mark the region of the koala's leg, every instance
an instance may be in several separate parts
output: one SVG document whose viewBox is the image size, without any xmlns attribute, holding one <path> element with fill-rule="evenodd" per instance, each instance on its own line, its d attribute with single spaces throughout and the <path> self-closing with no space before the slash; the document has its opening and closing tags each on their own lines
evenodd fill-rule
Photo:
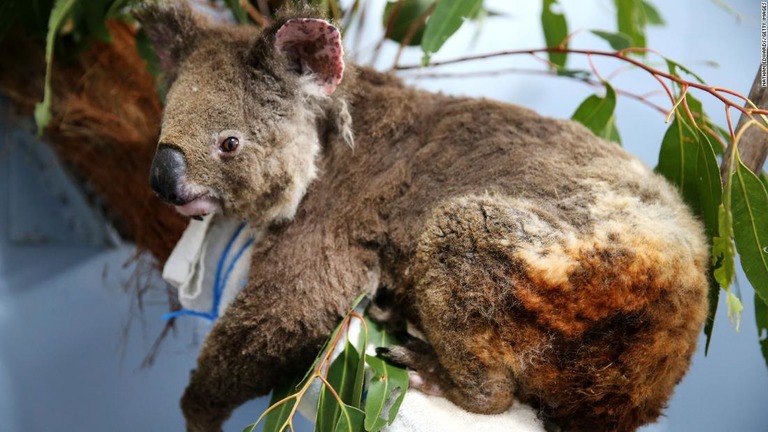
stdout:
<svg viewBox="0 0 768 432">
<path fill-rule="evenodd" d="M 481 413 L 496 413 L 505 411 L 512 404 L 515 391 L 515 374 L 516 356 L 533 347 L 516 347 L 517 328 L 507 320 L 514 304 L 515 264 L 512 256 L 516 243 L 533 241 L 527 237 L 536 236 L 521 229 L 521 223 L 536 218 L 530 211 L 508 205 L 501 209 L 493 197 L 470 197 L 447 203 L 435 210 L 425 228 L 412 263 L 412 298 L 422 329 L 434 351 L 434 361 L 430 362 L 428 356 L 407 346 L 395 348 L 387 357 L 416 371 L 421 380 L 415 380 L 417 385 L 425 387 L 429 391 L 437 389 L 450 400 L 466 410 Z M 520 336 L 529 336 L 532 332 L 520 328 Z M 544 335 L 541 341 L 533 341 L 534 345 L 547 342 Z"/>
<path fill-rule="evenodd" d="M 220 317 L 207 337 L 198 358 L 197 366 L 183 395 L 181 405 L 189 432 L 219 432 L 224 422 L 235 408 L 254 397 L 268 393 L 273 387 L 307 369 L 338 319 L 338 315 L 325 312 L 298 322 L 292 315 L 296 308 L 296 299 L 288 296 L 283 298 L 268 296 L 269 289 L 263 289 L 260 294 L 240 295 L 229 307 L 226 313 Z"/>
<path fill-rule="evenodd" d="M 265 248 L 265 252 L 253 256 L 250 283 L 236 298 L 214 325 L 199 355 L 197 367 L 183 396 L 181 403 L 189 432 L 218 432 L 232 410 L 251 398 L 268 393 L 273 387 L 307 370 L 325 341 L 358 294 L 379 283 L 373 252 L 353 248 L 348 241 L 331 237 L 322 229 L 309 230 L 293 225 L 283 233 L 279 244 Z"/>
<path fill-rule="evenodd" d="M 642 200 L 613 199 L 626 208 L 603 201 L 587 209 L 598 215 L 575 228 L 578 215 L 559 213 L 559 208 L 530 200 L 500 196 L 472 196 L 453 200 L 435 209 L 426 224 L 410 267 L 410 296 L 423 331 L 435 352 L 435 367 L 421 356 L 395 352 L 396 359 L 416 370 L 423 379 L 435 381 L 447 398 L 467 410 L 489 414 L 507 409 L 515 391 L 524 399 L 536 402 L 547 415 L 566 425 L 567 430 L 630 430 L 656 418 L 689 363 L 706 311 L 706 249 L 695 224 L 683 213 L 665 209 L 658 201 L 647 206 L 657 212 L 652 223 L 646 223 Z"/>
</svg>

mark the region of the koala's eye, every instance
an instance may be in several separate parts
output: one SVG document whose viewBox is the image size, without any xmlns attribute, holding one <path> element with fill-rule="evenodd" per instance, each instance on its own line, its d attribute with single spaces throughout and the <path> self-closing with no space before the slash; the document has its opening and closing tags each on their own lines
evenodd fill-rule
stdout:
<svg viewBox="0 0 768 432">
<path fill-rule="evenodd" d="M 235 137 L 227 137 L 221 142 L 220 146 L 220 150 L 225 153 L 232 153 L 238 148 L 239 144 L 239 140 Z"/>
</svg>

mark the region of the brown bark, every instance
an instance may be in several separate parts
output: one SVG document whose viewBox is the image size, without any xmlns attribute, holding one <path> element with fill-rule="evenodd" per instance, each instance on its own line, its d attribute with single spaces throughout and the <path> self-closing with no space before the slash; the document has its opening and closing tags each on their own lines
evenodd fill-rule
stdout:
<svg viewBox="0 0 768 432">
<path fill-rule="evenodd" d="M 738 145 L 738 149 L 741 160 L 749 169 L 756 173 L 761 171 L 768 155 L 768 133 L 757 127 L 750 127 L 743 135 Z M 768 108 L 768 88 L 761 86 L 760 71 L 759 67 L 748 98 L 759 108 L 764 109 Z M 725 152 L 723 162 L 721 168 L 721 175 L 724 180 L 729 172 L 731 150 L 734 143 L 730 143 Z M 737 131 L 745 125 L 749 119 L 748 115 L 742 114 L 737 126 Z M 746 108 L 753 108 L 747 104 Z"/>
</svg>

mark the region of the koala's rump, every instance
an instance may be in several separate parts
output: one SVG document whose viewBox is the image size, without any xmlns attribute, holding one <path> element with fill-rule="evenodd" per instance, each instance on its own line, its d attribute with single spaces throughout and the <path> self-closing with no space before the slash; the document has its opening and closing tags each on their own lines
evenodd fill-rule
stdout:
<svg viewBox="0 0 768 432">
<path fill-rule="evenodd" d="M 411 257 L 403 280 L 417 320 L 431 340 L 445 340 L 444 333 L 455 337 L 457 327 L 464 330 L 469 348 L 488 361 L 502 363 L 514 373 L 519 397 L 539 407 L 552 418 L 580 418 L 581 429 L 611 417 L 615 428 L 629 428 L 656 418 L 688 366 L 706 313 L 706 284 L 707 250 L 701 228 L 670 185 L 615 145 L 598 139 L 576 124 L 542 118 L 526 110 L 515 111 L 487 101 L 467 101 L 451 115 L 446 115 L 444 129 L 438 121 L 430 138 L 417 154 L 412 182 L 418 198 L 409 202 L 428 207 L 413 226 L 413 249 L 403 255 Z M 506 119 L 507 124 L 484 131 L 480 126 L 483 120 L 493 124 Z"/>
</svg>

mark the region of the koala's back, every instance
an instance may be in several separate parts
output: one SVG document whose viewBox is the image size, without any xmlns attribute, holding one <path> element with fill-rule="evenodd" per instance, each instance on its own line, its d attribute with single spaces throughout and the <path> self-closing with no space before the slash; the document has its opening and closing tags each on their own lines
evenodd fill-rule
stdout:
<svg viewBox="0 0 768 432">
<path fill-rule="evenodd" d="M 600 140 L 575 123 L 544 118 L 522 108 L 483 100 L 455 99 L 401 88 L 398 84 L 363 70 L 361 79 L 367 98 L 352 108 L 359 146 L 351 160 L 352 175 L 369 175 L 367 182 L 350 182 L 347 221 L 354 227 L 377 227 L 363 236 L 381 246 L 383 282 L 395 288 L 432 345 L 455 390 L 445 392 L 455 403 L 475 412 L 497 412 L 509 406 L 512 394 L 539 407 L 545 415 L 573 430 L 631 430 L 658 417 L 674 387 L 688 367 L 706 312 L 706 282 L 707 250 L 701 228 L 670 185 L 616 145 Z"/>
</svg>

